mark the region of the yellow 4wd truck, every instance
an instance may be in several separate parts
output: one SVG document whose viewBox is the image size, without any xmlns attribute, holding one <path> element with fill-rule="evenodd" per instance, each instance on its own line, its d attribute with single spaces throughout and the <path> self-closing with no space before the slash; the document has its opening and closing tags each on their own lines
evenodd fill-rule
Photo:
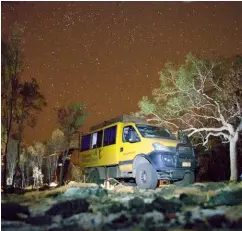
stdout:
<svg viewBox="0 0 242 231">
<path fill-rule="evenodd" d="M 155 189 L 160 182 L 164 183 L 180 181 L 183 185 L 195 182 L 194 181 L 195 157 L 193 147 L 186 137 L 183 141 L 176 139 L 172 133 L 166 128 L 147 124 L 146 121 L 133 117 L 124 115 L 110 120 L 98 125 L 91 127 L 90 132 L 81 137 L 80 146 L 80 161 L 79 165 L 83 167 L 91 182 L 97 182 L 108 177 L 119 179 L 130 178 L 134 178 L 138 187 L 145 189 Z"/>
</svg>

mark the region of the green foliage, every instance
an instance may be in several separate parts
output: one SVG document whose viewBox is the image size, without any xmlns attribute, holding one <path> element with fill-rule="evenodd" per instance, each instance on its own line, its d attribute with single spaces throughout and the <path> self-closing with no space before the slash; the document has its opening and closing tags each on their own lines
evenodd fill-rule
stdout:
<svg viewBox="0 0 242 231">
<path fill-rule="evenodd" d="M 139 101 L 139 106 L 141 109 L 143 114 L 148 115 L 151 113 L 154 113 L 156 109 L 155 103 L 148 99 L 149 98 L 145 96 L 145 98 L 144 96 L 140 102 Z"/>
<path fill-rule="evenodd" d="M 26 81 L 22 84 L 22 83 L 19 84 L 18 93 L 18 97 L 16 103 L 16 109 L 15 118 L 18 124 L 22 126 L 23 126 L 25 122 L 30 126 L 32 127 L 35 125 L 36 121 L 35 112 L 42 111 L 42 108 L 47 105 L 45 98 L 41 92 L 38 84 L 36 79 L 32 78 L 30 82 Z"/>
<path fill-rule="evenodd" d="M 57 122 L 59 123 L 60 127 L 64 134 L 68 142 L 69 142 L 71 138 L 78 130 L 84 122 L 86 118 L 86 116 L 83 111 L 85 106 L 84 105 L 76 104 L 71 104 L 66 107 L 64 107 L 57 109 Z"/>
<path fill-rule="evenodd" d="M 155 119 L 160 124 L 175 127 L 191 128 L 192 127 L 211 126 L 215 127 L 219 126 L 220 117 L 221 115 L 232 124 L 239 123 L 238 119 L 241 114 L 240 110 L 242 102 L 242 57 L 238 56 L 231 58 L 220 58 L 216 60 L 210 60 L 200 59 L 189 53 L 183 65 L 178 66 L 170 62 L 166 63 L 163 70 L 160 73 L 160 87 L 152 91 L 153 98 L 143 97 L 141 101 L 138 103 L 140 110 L 137 115 Z"/>
</svg>

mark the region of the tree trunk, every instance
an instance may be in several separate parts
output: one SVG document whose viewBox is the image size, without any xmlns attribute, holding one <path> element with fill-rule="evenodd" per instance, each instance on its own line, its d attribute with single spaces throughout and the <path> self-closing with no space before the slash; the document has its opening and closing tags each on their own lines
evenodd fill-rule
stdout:
<svg viewBox="0 0 242 231">
<path fill-rule="evenodd" d="M 230 174 L 231 172 L 230 177 L 230 181 L 236 181 L 238 178 L 237 160 L 237 152 L 236 145 L 238 138 L 238 134 L 236 134 L 230 141 Z"/>
<path fill-rule="evenodd" d="M 3 158 L 3 180 L 2 182 L 3 188 L 5 191 L 7 180 L 7 156 L 8 148 L 9 138 L 9 134 L 7 137 L 6 147 L 5 145 L 5 150 Z"/>
<path fill-rule="evenodd" d="M 70 141 L 68 141 L 68 144 L 66 152 L 65 150 L 62 157 L 62 165 L 60 169 L 59 183 L 61 187 L 62 186 L 64 182 L 63 181 L 63 176 L 64 164 L 66 160 L 66 158 L 69 152 Z"/>
</svg>

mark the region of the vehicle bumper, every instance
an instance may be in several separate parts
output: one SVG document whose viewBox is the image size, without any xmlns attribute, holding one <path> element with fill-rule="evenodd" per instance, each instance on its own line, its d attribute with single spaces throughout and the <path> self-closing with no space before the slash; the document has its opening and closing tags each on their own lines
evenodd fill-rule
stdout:
<svg viewBox="0 0 242 231">
<path fill-rule="evenodd" d="M 183 179 L 185 174 L 188 173 L 190 173 L 194 171 L 191 169 L 174 169 L 172 170 L 168 170 L 158 171 L 157 173 L 159 181 L 160 180 L 165 180 L 174 181 Z"/>
</svg>

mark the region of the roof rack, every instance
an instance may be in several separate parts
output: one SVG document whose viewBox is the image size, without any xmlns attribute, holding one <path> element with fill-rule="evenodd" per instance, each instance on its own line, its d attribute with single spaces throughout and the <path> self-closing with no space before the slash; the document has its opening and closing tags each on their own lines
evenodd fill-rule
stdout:
<svg viewBox="0 0 242 231">
<path fill-rule="evenodd" d="M 111 125 L 111 124 L 119 122 L 126 122 L 143 123 L 147 123 L 146 119 L 133 116 L 126 115 L 123 115 L 116 117 L 109 120 L 105 121 L 101 123 L 90 127 L 90 132 L 94 131 L 95 130 L 99 129 L 105 126 Z"/>
</svg>

